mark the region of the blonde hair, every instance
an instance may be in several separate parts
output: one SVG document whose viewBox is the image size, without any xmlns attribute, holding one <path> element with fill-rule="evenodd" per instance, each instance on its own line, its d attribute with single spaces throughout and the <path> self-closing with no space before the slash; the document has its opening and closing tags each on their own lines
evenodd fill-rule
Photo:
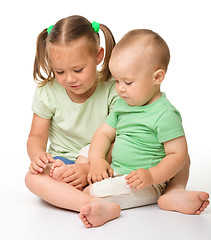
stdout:
<svg viewBox="0 0 211 240">
<path fill-rule="evenodd" d="M 86 18 L 76 15 L 74 15 L 69 17 L 59 20 L 53 27 L 49 34 L 47 33 L 47 29 L 45 29 L 38 35 L 36 49 L 36 54 L 34 62 L 34 67 L 33 76 L 36 82 L 41 86 L 45 85 L 48 81 L 52 81 L 55 79 L 55 75 L 52 69 L 50 64 L 50 60 L 48 56 L 48 44 L 67 44 L 82 37 L 86 37 L 88 41 L 87 42 L 90 51 L 93 52 L 93 51 L 97 53 L 97 51 L 100 45 L 100 38 L 99 33 L 96 33 L 93 29 L 90 22 Z M 109 79 L 111 75 L 108 65 L 111 53 L 116 43 L 113 34 L 107 26 L 100 24 L 100 28 L 104 34 L 106 51 L 101 70 L 98 73 L 99 81 L 105 81 Z"/>
<path fill-rule="evenodd" d="M 145 29 L 137 29 L 130 31 L 126 34 L 123 37 L 116 45 L 113 51 L 114 52 L 118 51 L 118 50 L 126 47 L 131 46 L 137 43 L 143 43 L 144 41 L 144 47 L 146 48 L 150 46 L 152 49 L 153 62 L 156 62 L 157 68 L 161 68 L 162 69 L 166 72 L 168 68 L 168 66 L 170 59 L 170 53 L 169 48 L 167 44 L 160 35 L 159 35 L 151 30 Z"/>
</svg>

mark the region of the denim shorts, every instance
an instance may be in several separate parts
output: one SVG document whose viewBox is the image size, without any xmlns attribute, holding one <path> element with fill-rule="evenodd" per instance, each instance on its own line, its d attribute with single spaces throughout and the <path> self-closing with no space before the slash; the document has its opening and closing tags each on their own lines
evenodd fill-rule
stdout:
<svg viewBox="0 0 211 240">
<path fill-rule="evenodd" d="M 58 159 L 62 161 L 67 165 L 68 164 L 75 164 L 75 162 L 73 161 L 60 156 L 57 156 L 53 158 L 56 160 Z"/>
</svg>

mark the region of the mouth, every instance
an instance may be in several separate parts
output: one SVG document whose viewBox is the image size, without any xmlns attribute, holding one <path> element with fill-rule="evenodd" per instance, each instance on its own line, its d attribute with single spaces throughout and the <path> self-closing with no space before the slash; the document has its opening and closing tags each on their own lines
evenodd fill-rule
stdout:
<svg viewBox="0 0 211 240">
<path fill-rule="evenodd" d="M 80 85 L 75 86 L 69 85 L 70 88 L 76 89 L 80 87 Z"/>
<path fill-rule="evenodd" d="M 125 96 L 121 96 L 122 99 L 127 99 L 129 97 Z"/>
</svg>

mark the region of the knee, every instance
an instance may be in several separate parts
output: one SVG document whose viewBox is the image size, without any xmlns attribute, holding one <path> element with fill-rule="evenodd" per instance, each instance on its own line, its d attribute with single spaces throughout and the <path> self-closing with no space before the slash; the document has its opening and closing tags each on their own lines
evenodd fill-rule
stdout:
<svg viewBox="0 0 211 240">
<path fill-rule="evenodd" d="M 159 207 L 159 208 L 164 210 L 165 209 L 166 199 L 164 195 L 160 196 L 157 202 L 157 204 Z"/>
<path fill-rule="evenodd" d="M 31 191 L 33 190 L 35 183 L 34 179 L 35 175 L 30 172 L 28 172 L 25 177 L 25 184 L 27 188 Z"/>
</svg>

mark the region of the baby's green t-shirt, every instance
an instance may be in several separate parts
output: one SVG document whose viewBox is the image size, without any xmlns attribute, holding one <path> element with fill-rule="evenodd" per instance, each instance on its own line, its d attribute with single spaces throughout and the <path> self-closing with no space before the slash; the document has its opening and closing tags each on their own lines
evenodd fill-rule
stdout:
<svg viewBox="0 0 211 240">
<path fill-rule="evenodd" d="M 105 120 L 113 106 L 118 96 L 115 89 L 115 83 L 113 79 L 111 79 L 103 83 L 99 82 L 95 91 L 84 103 L 76 103 L 72 101 L 67 94 L 65 89 L 54 79 L 53 83 L 49 82 L 43 86 L 36 89 L 32 105 L 33 112 L 39 116 L 46 119 L 51 119 L 49 134 L 49 138 L 50 144 L 48 152 L 54 157 L 57 156 L 61 156 L 74 161 L 80 149 L 90 143 L 93 134 L 96 130 Z"/>
<path fill-rule="evenodd" d="M 151 104 L 143 106 L 129 106 L 123 99 L 118 99 L 113 109 L 106 120 L 107 124 L 116 129 L 116 137 L 112 154 L 112 167 L 118 174 L 127 174 L 134 170 L 141 168 L 149 169 L 151 167 L 155 166 L 166 156 L 163 143 L 165 142 L 184 135 L 184 132 L 182 124 L 182 120 L 180 114 L 167 99 L 165 93 L 162 93 L 162 96 L 156 101 Z"/>
</svg>

